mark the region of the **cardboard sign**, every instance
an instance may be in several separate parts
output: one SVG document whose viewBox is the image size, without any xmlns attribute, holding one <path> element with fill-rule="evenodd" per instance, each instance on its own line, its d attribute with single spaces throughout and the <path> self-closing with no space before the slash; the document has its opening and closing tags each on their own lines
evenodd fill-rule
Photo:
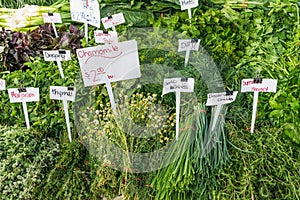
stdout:
<svg viewBox="0 0 300 200">
<path fill-rule="evenodd" d="M 46 61 L 64 61 L 71 60 L 71 55 L 70 50 L 45 50 L 47 51 L 43 51 L 44 59 Z"/>
<path fill-rule="evenodd" d="M 110 31 L 106 32 L 102 30 L 96 30 L 94 33 L 95 38 L 95 42 L 98 43 L 117 43 L 118 41 L 118 36 L 117 32 L 113 31 Z"/>
<path fill-rule="evenodd" d="M 194 88 L 194 79 L 192 78 L 172 78 L 170 79 L 164 79 L 163 90 L 163 95 L 172 92 L 193 92 Z"/>
<path fill-rule="evenodd" d="M 137 43 L 135 40 L 130 40 L 124 42 L 107 45 L 103 45 L 81 49 L 77 49 L 76 51 L 80 66 L 85 86 L 89 86 L 113 82 L 130 79 L 137 78 L 141 77 Z"/>
<path fill-rule="evenodd" d="M 76 88 L 72 87 L 55 86 L 50 86 L 50 99 L 59 100 L 75 101 Z"/>
<path fill-rule="evenodd" d="M 101 20 L 103 24 L 105 29 L 111 28 L 121 24 L 124 23 L 125 23 L 125 19 L 123 13 L 117 13 L 119 14 L 115 14 L 111 16 L 103 18 Z"/>
<path fill-rule="evenodd" d="M 35 102 L 39 101 L 40 97 L 39 92 L 39 88 L 35 88 L 29 87 L 31 88 L 24 88 L 24 91 L 20 91 L 20 89 L 16 88 L 8 89 L 8 92 L 11 104 L 12 103 L 29 102 Z"/>
<path fill-rule="evenodd" d="M 6 85 L 5 80 L 1 79 L 0 80 L 0 90 L 5 90 L 6 89 Z"/>
<path fill-rule="evenodd" d="M 198 6 L 198 0 L 180 0 L 181 10 L 184 10 L 194 8 Z"/>
<path fill-rule="evenodd" d="M 100 13 L 99 4 L 97 0 L 70 0 L 70 4 L 71 16 L 72 20 L 75 21 L 89 24 L 96 27 L 100 28 Z"/>
<path fill-rule="evenodd" d="M 44 23 L 62 23 L 62 21 L 60 13 L 42 13 L 43 19 L 44 19 Z"/>
<path fill-rule="evenodd" d="M 179 44 L 178 48 L 178 52 L 187 51 L 192 51 L 190 50 L 198 51 L 199 49 L 200 44 L 200 40 L 198 39 L 180 39 L 179 41 L 178 39 Z"/>
<path fill-rule="evenodd" d="M 236 91 L 235 91 L 231 93 L 226 92 L 216 93 L 210 93 L 208 94 L 208 98 L 206 104 L 206 106 L 213 106 L 223 104 L 228 104 L 234 102 L 237 96 L 238 92 Z"/>
<path fill-rule="evenodd" d="M 241 92 L 274 92 L 275 94 L 277 87 L 277 80 L 273 79 L 262 79 L 262 82 L 260 83 L 256 83 L 255 84 L 254 79 L 243 79 L 241 85 Z"/>
</svg>

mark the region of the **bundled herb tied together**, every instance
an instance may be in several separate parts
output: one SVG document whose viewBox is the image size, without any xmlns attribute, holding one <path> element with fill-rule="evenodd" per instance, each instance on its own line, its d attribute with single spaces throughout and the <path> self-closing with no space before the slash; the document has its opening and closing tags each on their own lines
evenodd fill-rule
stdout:
<svg viewBox="0 0 300 200">
<path fill-rule="evenodd" d="M 14 31 L 21 31 L 23 32 L 37 28 L 37 26 L 44 23 L 42 13 L 57 12 L 61 14 L 62 21 L 65 23 L 71 23 L 71 18 L 69 1 L 63 0 L 59 0 L 54 3 L 50 6 L 40 6 L 34 5 L 34 2 L 27 2 L 33 5 L 26 4 L 24 7 L 20 8 L 17 6 L 13 8 L 0 8 L 0 27 L 4 27 Z M 19 9 L 13 9 L 17 7 Z"/>
<path fill-rule="evenodd" d="M 180 200 L 193 199 L 208 199 L 212 191 L 212 188 L 216 187 L 216 170 L 222 168 L 229 159 L 227 144 L 224 127 L 224 118 L 221 118 L 218 122 L 214 131 L 210 131 L 208 126 L 207 111 L 204 104 L 199 103 L 193 109 L 194 113 L 192 114 L 186 115 L 184 123 L 182 123 L 179 142 L 175 144 L 178 148 L 177 149 L 183 149 L 187 151 L 179 151 L 181 154 L 178 159 L 168 166 L 158 171 L 152 183 L 156 190 L 156 194 L 155 199 L 176 199 Z M 172 152 L 172 158 L 176 152 Z M 214 119 L 211 116 L 211 121 Z"/>
<path fill-rule="evenodd" d="M 104 104 L 100 101 L 100 109 L 96 110 L 92 107 L 88 107 L 85 112 L 81 113 L 80 122 L 88 129 L 80 131 L 83 140 L 90 150 L 105 160 L 104 164 L 109 164 L 113 166 L 122 165 L 125 163 L 113 163 L 120 161 L 105 159 L 113 156 L 111 155 L 105 155 L 114 152 L 113 148 L 117 147 L 127 152 L 142 153 L 151 152 L 168 144 L 174 138 L 175 118 L 175 113 L 172 113 L 167 106 L 161 106 L 161 102 L 157 100 L 157 94 L 150 94 L 136 93 L 129 97 L 121 93 L 119 95 L 119 101 L 124 103 L 119 104 L 115 113 L 113 113 L 110 107 L 110 103 Z M 104 141 L 110 141 L 109 145 Z M 101 154 L 100 152 L 105 152 L 105 154 Z M 133 171 L 135 169 L 129 169 Z"/>
</svg>

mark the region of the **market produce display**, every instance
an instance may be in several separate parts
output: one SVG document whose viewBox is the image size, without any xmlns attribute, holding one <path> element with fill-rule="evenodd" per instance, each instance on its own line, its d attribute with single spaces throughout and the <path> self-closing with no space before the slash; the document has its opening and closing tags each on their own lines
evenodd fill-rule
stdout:
<svg viewBox="0 0 300 200">
<path fill-rule="evenodd" d="M 24 0 L 13 2 L 0 0 L 0 129 L 0 199 L 194 199 L 300 199 L 300 193 L 300 98 L 300 69 L 300 3 L 296 0 L 269 1 L 223 0 L 190 1 L 180 0 L 151 1 L 121 0 L 67 0 L 51 1 Z"/>
</svg>

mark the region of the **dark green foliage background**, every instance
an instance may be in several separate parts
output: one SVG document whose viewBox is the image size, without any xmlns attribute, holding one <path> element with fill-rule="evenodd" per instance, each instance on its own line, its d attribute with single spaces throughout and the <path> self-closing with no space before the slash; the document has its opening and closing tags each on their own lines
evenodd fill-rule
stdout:
<svg viewBox="0 0 300 200">
<path fill-rule="evenodd" d="M 124 32 L 132 27 L 145 27 L 164 28 L 177 31 L 188 37 L 201 39 L 201 46 L 208 51 L 221 72 L 226 89 L 239 91 L 241 78 L 253 78 L 258 71 L 263 78 L 278 78 L 278 92 L 274 94 L 260 94 L 255 134 L 251 135 L 247 130 L 250 126 L 252 106 L 252 94 L 238 94 L 237 101 L 230 105 L 226 116 L 228 141 L 231 160 L 229 164 L 213 172 L 206 182 L 211 188 L 204 196 L 215 199 L 299 199 L 300 160 L 299 147 L 300 142 L 299 91 L 300 40 L 299 5 L 297 1 L 292 0 L 274 1 L 261 1 L 262 5 L 250 5 L 237 9 L 229 9 L 232 4 L 217 3 L 217 1 L 200 1 L 198 9 L 193 9 L 193 19 L 189 22 L 187 12 L 181 11 L 177 1 L 143 1 L 109 0 L 100 2 L 103 16 L 120 12 L 124 13 L 127 23 L 117 27 L 118 32 Z M 79 70 L 78 59 L 74 55 L 71 61 L 61 63 L 67 78 L 61 79 L 55 63 L 45 62 L 40 58 L 34 57 L 26 64 L 29 69 L 25 71 L 17 70 L 11 73 L 3 71 L 0 78 L 7 80 L 7 88 L 21 87 L 20 82 L 26 87 L 40 87 L 41 102 L 27 104 L 31 125 L 31 131 L 15 128 L 14 134 L 7 134 L 7 128 L 0 131 L 1 178 L 0 198 L 17 199 L 22 190 L 27 188 L 32 199 L 100 199 L 104 195 L 110 199 L 122 193 L 129 199 L 155 199 L 156 193 L 155 188 L 151 184 L 157 172 L 141 174 L 125 174 L 104 166 L 88 154 L 74 130 L 72 109 L 70 109 L 73 143 L 68 143 L 62 102 L 49 100 L 49 85 L 73 86 Z M 10 104 L 7 91 L 0 91 L 0 123 L 4 126 L 25 126 L 24 118 L 21 104 Z M 13 184 L 19 175 L 31 177 L 26 171 L 30 163 L 36 166 L 40 178 L 38 182 L 31 182 L 5 197 L 4 188 Z M 146 57 L 145 63 L 155 62 L 162 56 L 157 52 L 144 50 L 139 52 L 140 59 Z M 183 59 L 172 59 L 172 55 L 166 55 L 163 62 L 175 63 L 174 68 L 182 69 Z M 108 100 L 106 91 L 100 85 L 99 90 L 99 98 Z M 20 171 L 13 171 L 11 165 L 18 161 Z M 5 2 L 0 2 L 0 6 L 19 7 L 21 4 L 10 5 Z M 144 90 L 158 92 L 161 88 L 154 86 Z M 87 45 L 83 39 L 82 46 L 95 46 L 93 38 Z M 185 194 L 185 199 L 198 188 L 192 188 Z M 46 166 L 38 165 L 39 160 L 48 160 Z M 206 102 L 202 91 L 198 91 L 201 101 Z M 189 75 L 194 73 L 189 66 L 184 72 Z M 89 33 L 92 38 L 94 28 L 91 27 Z M 202 181 L 196 179 L 195 186 Z M 33 4 L 40 4 L 36 1 L 29 1 Z M 58 150 L 52 150 L 60 143 Z M 19 156 L 19 162 L 13 155 Z M 3 167 L 4 162 L 11 163 Z M 12 174 L 8 179 L 6 174 Z M 41 1 L 42 6 L 46 3 Z"/>
</svg>

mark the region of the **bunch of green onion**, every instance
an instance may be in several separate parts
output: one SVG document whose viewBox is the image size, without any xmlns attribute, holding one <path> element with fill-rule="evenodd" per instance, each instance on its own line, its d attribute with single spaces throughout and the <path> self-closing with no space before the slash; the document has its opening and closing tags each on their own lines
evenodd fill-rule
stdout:
<svg viewBox="0 0 300 200">
<path fill-rule="evenodd" d="M 42 13 L 52 13 L 56 12 L 61 14 L 62 22 L 65 23 L 69 23 L 71 20 L 70 10 L 70 6 L 69 1 L 65 0 L 60 0 L 50 6 L 25 5 L 24 7 L 18 9 L 8 8 L 0 8 L 0 26 L 13 31 L 25 31 L 35 29 L 39 25 L 44 23 L 42 15 Z"/>
</svg>

